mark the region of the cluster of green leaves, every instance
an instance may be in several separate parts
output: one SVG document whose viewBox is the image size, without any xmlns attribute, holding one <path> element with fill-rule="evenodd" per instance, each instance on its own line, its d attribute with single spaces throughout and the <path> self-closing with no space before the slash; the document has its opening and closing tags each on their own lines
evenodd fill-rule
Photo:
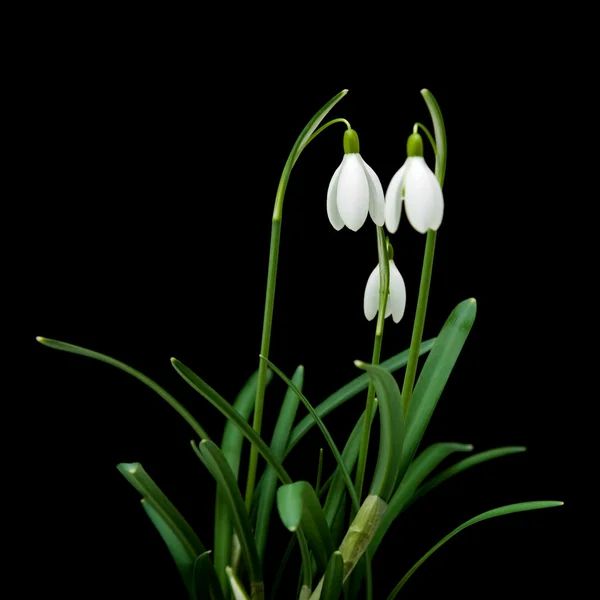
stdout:
<svg viewBox="0 0 600 600">
<path fill-rule="evenodd" d="M 348 526 L 347 500 L 351 499 L 355 515 L 358 502 L 350 477 L 357 460 L 364 413 L 360 418 L 340 453 L 323 422 L 324 417 L 366 388 L 371 377 L 375 385 L 381 417 L 380 454 L 370 490 L 390 502 L 369 548 L 372 557 L 392 523 L 408 506 L 448 478 L 484 461 L 522 451 L 522 447 L 501 448 L 470 456 L 436 475 L 429 476 L 441 462 L 455 452 L 471 452 L 472 446 L 453 443 L 434 444 L 415 457 L 420 442 L 474 320 L 476 308 L 474 301 L 466 299 L 453 311 L 437 338 L 421 344 L 421 354 L 429 352 L 416 386 L 406 424 L 402 420 L 399 388 L 392 374 L 407 363 L 408 350 L 376 366 L 359 363 L 366 371 L 313 408 L 302 392 L 304 369 L 299 366 L 290 381 L 272 362 L 271 366 L 289 385 L 269 446 L 249 425 L 256 387 L 256 374 L 250 378 L 232 405 L 188 367 L 173 358 L 172 364 L 186 382 L 219 410 L 227 418 L 220 446 L 211 440 L 209 434 L 176 399 L 151 379 L 119 361 L 91 350 L 44 338 L 38 338 L 41 343 L 52 348 L 90 357 L 115 366 L 139 379 L 169 403 L 202 440 L 192 447 L 217 483 L 217 495 L 214 537 L 211 556 L 189 525 L 140 465 L 119 465 L 119 470 L 141 494 L 143 507 L 171 553 L 191 598 L 227 599 L 233 589 L 235 598 L 244 598 L 244 588 L 238 579 L 243 572 L 250 583 L 251 596 L 261 598 L 263 593 L 262 566 L 267 557 L 268 530 L 274 503 L 285 526 L 297 535 L 302 561 L 300 586 L 307 598 L 316 575 L 324 575 L 320 596 L 324 600 L 339 598 L 345 576 L 343 560 L 337 549 Z M 337 467 L 325 483 L 313 487 L 309 482 L 293 480 L 284 467 L 285 459 L 315 423 L 320 428 L 337 462 Z M 256 445 L 267 464 L 257 487 L 251 508 L 246 507 L 237 483 L 243 438 Z M 467 522 L 447 536 L 418 562 L 403 578 L 390 599 L 428 556 L 451 537 L 469 525 L 501 514 L 558 505 L 551 502 L 515 504 L 486 513 Z M 311 413 L 294 425 L 300 401 Z M 273 598 L 277 592 L 278 576 L 270 591 Z M 287 564 L 285 556 L 280 567 L 282 573 Z"/>
</svg>

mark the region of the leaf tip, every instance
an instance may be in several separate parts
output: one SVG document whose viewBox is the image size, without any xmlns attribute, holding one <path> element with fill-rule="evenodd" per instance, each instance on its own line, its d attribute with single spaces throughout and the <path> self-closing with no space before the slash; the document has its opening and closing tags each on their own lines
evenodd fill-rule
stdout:
<svg viewBox="0 0 600 600">
<path fill-rule="evenodd" d="M 175 357 L 171 357 L 170 360 L 170 362 L 174 365 L 179 362 Z"/>
<path fill-rule="evenodd" d="M 355 360 L 354 362 L 355 366 L 361 369 L 364 369 L 366 365 L 366 363 L 360 360 Z"/>
<path fill-rule="evenodd" d="M 38 342 L 43 344 L 45 340 L 45 338 L 40 336 L 36 336 L 36 341 L 38 341 Z"/>
</svg>

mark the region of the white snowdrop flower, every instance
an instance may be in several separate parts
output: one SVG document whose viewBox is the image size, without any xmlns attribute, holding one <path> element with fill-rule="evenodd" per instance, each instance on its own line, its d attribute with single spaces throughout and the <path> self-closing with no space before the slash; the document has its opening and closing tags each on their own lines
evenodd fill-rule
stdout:
<svg viewBox="0 0 600 600">
<path fill-rule="evenodd" d="M 389 260 L 390 279 L 389 286 L 389 294 L 386 305 L 386 318 L 392 315 L 393 320 L 396 324 L 401 320 L 404 314 L 406 305 L 406 290 L 404 281 L 400 273 L 393 260 Z M 370 275 L 367 282 L 364 297 L 364 313 L 366 318 L 370 321 L 377 315 L 379 307 L 380 278 L 379 265 L 377 265 Z"/>
<path fill-rule="evenodd" d="M 327 194 L 327 212 L 330 222 L 337 231 L 346 226 L 354 232 L 361 228 L 369 214 L 376 225 L 383 226 L 385 222 L 385 204 L 382 184 L 374 171 L 362 158 L 359 152 L 359 141 L 355 130 L 349 129 L 344 133 L 344 158 L 332 177 Z"/>
<path fill-rule="evenodd" d="M 404 164 L 396 173 L 389 184 L 385 197 L 385 221 L 386 227 L 390 233 L 395 233 L 398 227 L 404 201 L 407 218 L 414 229 L 421 233 L 426 233 L 429 229 L 437 230 L 441 224 L 443 216 L 444 206 L 443 194 L 437 178 L 427 165 L 423 157 L 423 143 L 420 134 L 414 133 L 408 138 L 407 149 L 408 156 Z"/>
</svg>

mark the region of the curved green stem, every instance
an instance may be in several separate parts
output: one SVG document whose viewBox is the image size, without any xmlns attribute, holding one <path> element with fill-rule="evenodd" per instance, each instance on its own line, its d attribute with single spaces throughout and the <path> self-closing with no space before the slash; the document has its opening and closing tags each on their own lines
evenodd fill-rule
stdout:
<svg viewBox="0 0 600 600">
<path fill-rule="evenodd" d="M 412 395 L 418 362 L 419 350 L 422 338 L 430 287 L 437 232 L 429 229 L 427 236 L 416 312 L 408 360 L 402 392 L 402 404 L 406 420 Z M 436 156 L 435 169 L 435 174 L 442 188 L 444 183 L 447 155 L 447 141 L 444 123 L 440 108 L 434 96 L 427 89 L 423 89 L 421 93 L 428 107 L 433 123 L 435 135 L 435 142 L 431 139 L 431 135 L 425 127 L 419 123 L 415 125 L 423 128 L 434 147 Z"/>
<path fill-rule="evenodd" d="M 380 285 L 380 294 L 376 332 L 373 349 L 372 364 L 379 365 L 381 351 L 386 309 L 389 292 L 389 261 L 387 252 L 385 235 L 383 227 L 377 227 L 377 239 L 379 263 Z M 367 459 L 372 415 L 374 409 L 375 387 L 371 380 L 368 390 L 366 409 L 358 461 L 355 486 L 359 500 L 361 498 Z"/>
<path fill-rule="evenodd" d="M 411 341 L 409 356 L 402 391 L 402 402 L 404 417 L 406 422 L 410 402 L 412 395 L 418 362 L 419 351 L 422 338 L 430 288 L 431 278 L 437 231 L 429 230 L 427 233 L 427 238 L 424 257 L 416 312 Z"/>
<path fill-rule="evenodd" d="M 413 129 L 413 133 L 417 133 L 419 127 L 425 133 L 431 145 L 435 155 L 437 155 L 437 146 L 434 139 L 432 135 L 428 129 L 425 125 L 419 122 L 415 122 Z"/>
<path fill-rule="evenodd" d="M 303 149 L 315 138 L 324 130 L 330 126 L 336 123 L 344 123 L 349 131 L 351 128 L 349 121 L 343 118 L 338 118 L 330 121 L 322 126 L 314 133 L 310 137 L 304 145 Z"/>
<path fill-rule="evenodd" d="M 289 155 L 283 170 L 277 190 L 272 222 L 269 262 L 260 354 L 268 358 L 269 353 L 275 294 L 283 204 L 288 183 L 294 165 L 300 154 L 326 115 L 346 94 L 348 90 L 343 90 L 326 103 L 313 117 L 305 127 L 297 139 Z M 260 359 L 259 364 L 256 397 L 253 422 L 253 428 L 258 436 L 261 432 L 265 390 L 267 382 L 267 364 Z M 254 444 L 251 446 L 246 487 L 245 500 L 246 508 L 250 510 L 255 486 L 258 457 L 258 449 Z"/>
</svg>

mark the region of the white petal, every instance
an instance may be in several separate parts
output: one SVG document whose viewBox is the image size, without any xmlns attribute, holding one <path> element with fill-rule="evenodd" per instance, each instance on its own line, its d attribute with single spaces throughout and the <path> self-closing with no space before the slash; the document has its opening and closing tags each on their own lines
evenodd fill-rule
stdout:
<svg viewBox="0 0 600 600">
<path fill-rule="evenodd" d="M 344 227 L 344 223 L 341 218 L 338 211 L 336 197 L 337 199 L 337 189 L 340 173 L 346 156 L 345 154 L 342 162 L 333 175 L 328 188 L 327 197 L 327 212 L 330 222 L 335 229 L 339 231 Z"/>
<path fill-rule="evenodd" d="M 385 222 L 385 205 L 383 188 L 379 178 L 372 168 L 360 156 L 360 159 L 365 170 L 369 187 L 369 213 L 374 223 L 378 226 L 382 227 Z"/>
<path fill-rule="evenodd" d="M 358 154 L 355 153 L 345 154 L 341 167 L 341 170 L 337 184 L 337 207 L 341 218 L 345 225 L 351 230 L 356 231 L 363 225 L 367 217 L 369 205 L 369 187 L 366 175 Z"/>
<path fill-rule="evenodd" d="M 441 223 L 443 215 L 443 195 L 437 179 L 427 165 L 422 157 L 413 157 L 405 179 L 405 200 L 407 217 L 413 228 L 422 233 L 426 233 L 428 229 L 437 230 Z"/>
<path fill-rule="evenodd" d="M 390 308 L 394 323 L 397 323 L 401 320 L 404 314 L 406 306 L 406 290 L 404 281 L 393 260 L 390 263 L 390 293 L 386 308 Z"/>
<path fill-rule="evenodd" d="M 377 265 L 370 275 L 366 285 L 364 299 L 364 313 L 367 320 L 371 321 L 376 315 L 378 311 L 379 301 L 379 290 L 380 284 L 379 269 L 379 265 Z"/>
<path fill-rule="evenodd" d="M 403 166 L 395 174 L 390 182 L 385 195 L 385 223 L 386 227 L 390 233 L 395 233 L 399 225 L 402 209 L 402 186 L 405 173 L 410 159 L 407 159 Z"/>
</svg>

